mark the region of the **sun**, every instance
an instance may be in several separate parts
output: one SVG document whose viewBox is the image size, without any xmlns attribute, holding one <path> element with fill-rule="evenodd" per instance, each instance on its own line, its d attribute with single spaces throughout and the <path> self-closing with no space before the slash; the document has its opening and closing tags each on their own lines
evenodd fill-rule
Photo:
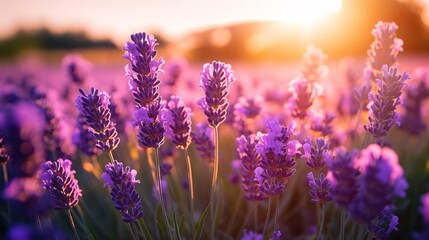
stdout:
<svg viewBox="0 0 429 240">
<path fill-rule="evenodd" d="M 329 15 L 337 12 L 341 10 L 342 4 L 342 0 L 279 0 L 277 5 L 279 8 L 275 10 L 277 19 L 285 22 L 290 23 L 302 25 L 311 25 L 321 20 L 325 17 Z"/>
</svg>

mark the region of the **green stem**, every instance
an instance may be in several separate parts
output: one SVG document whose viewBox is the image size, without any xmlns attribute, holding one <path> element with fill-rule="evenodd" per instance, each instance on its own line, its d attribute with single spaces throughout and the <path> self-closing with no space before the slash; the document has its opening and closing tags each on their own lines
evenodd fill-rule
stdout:
<svg viewBox="0 0 429 240">
<path fill-rule="evenodd" d="M 339 240 L 344 240 L 345 223 L 346 210 L 345 209 L 341 209 L 340 216 L 340 233 Z"/>
<path fill-rule="evenodd" d="M 128 222 L 128 224 L 129 228 L 134 240 L 137 240 L 133 227 L 132 227 L 130 222 Z"/>
<path fill-rule="evenodd" d="M 280 196 L 281 195 L 276 195 L 275 198 L 275 211 L 274 222 L 274 226 L 273 230 L 276 231 L 277 224 L 278 210 L 278 204 Z"/>
<path fill-rule="evenodd" d="M 43 232 L 41 221 L 40 217 L 38 214 L 36 217 L 36 222 L 38 227 L 41 232 Z"/>
<path fill-rule="evenodd" d="M 210 199 L 212 204 L 211 207 L 211 235 L 211 239 L 215 239 L 215 232 L 216 224 L 215 213 L 216 205 L 215 201 L 216 195 L 216 189 L 218 173 L 219 157 L 219 148 L 218 133 L 218 129 L 216 126 L 214 129 L 214 136 L 215 134 L 214 140 L 215 144 L 214 159 L 213 171 L 212 182 L 211 196 Z"/>
<path fill-rule="evenodd" d="M 7 167 L 6 163 L 2 163 L 3 175 L 5 185 L 7 184 L 8 180 L 8 174 Z"/>
<path fill-rule="evenodd" d="M 268 207 L 267 212 L 266 218 L 263 230 L 263 236 L 265 236 L 267 228 L 268 222 L 269 222 L 270 214 L 271 207 L 272 203 L 272 196 L 270 196 L 269 199 Z"/>
<path fill-rule="evenodd" d="M 80 239 L 77 232 L 73 219 L 73 217 L 71 213 L 71 210 L 69 209 L 67 210 L 70 222 L 71 225 L 75 236 L 75 239 L 80 240 Z"/>
<path fill-rule="evenodd" d="M 317 235 L 317 238 L 315 239 L 319 240 L 321 236 L 321 234 L 323 230 L 325 218 L 325 208 L 324 203 L 321 203 L 320 205 L 321 209 L 320 214 L 321 214 L 320 218 L 321 217 L 320 223 Z"/>
<path fill-rule="evenodd" d="M 160 168 L 161 167 L 160 162 L 158 150 L 158 148 L 156 148 L 155 151 L 155 162 L 156 172 L 158 183 L 158 194 L 160 202 L 163 215 L 167 228 L 169 239 L 173 239 L 171 234 L 170 227 L 167 215 L 164 199 L 163 197 L 162 180 Z"/>
<path fill-rule="evenodd" d="M 193 183 L 192 168 L 191 161 L 188 150 L 186 148 L 185 152 L 187 161 L 188 173 L 189 191 L 190 202 L 191 220 L 191 228 L 192 238 L 196 237 L 195 236 L 195 231 L 194 212 L 194 190 Z"/>
</svg>

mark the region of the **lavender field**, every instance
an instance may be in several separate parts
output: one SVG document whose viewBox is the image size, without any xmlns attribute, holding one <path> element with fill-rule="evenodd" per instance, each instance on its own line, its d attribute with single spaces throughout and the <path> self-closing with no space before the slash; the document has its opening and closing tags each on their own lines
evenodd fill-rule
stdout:
<svg viewBox="0 0 429 240">
<path fill-rule="evenodd" d="M 308 45 L 300 61 L 268 62 L 221 61 L 195 62 L 179 56 L 163 56 L 162 45 L 150 32 L 132 33 L 128 42 L 123 42 L 123 56 L 110 61 L 92 62 L 79 52 L 62 54 L 53 61 L 38 57 L 0 65 L 0 176 L 0 239 L 307 239 L 429 239 L 429 92 L 429 68 L 427 55 L 407 55 L 406 43 L 397 36 L 398 26 L 393 22 L 377 22 L 368 34 L 374 38 L 363 57 L 329 58 L 319 46 Z"/>
</svg>

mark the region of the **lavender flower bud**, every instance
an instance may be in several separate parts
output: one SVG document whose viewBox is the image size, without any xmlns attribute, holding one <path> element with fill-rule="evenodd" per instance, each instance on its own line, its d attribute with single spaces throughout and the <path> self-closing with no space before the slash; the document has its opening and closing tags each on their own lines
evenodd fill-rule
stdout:
<svg viewBox="0 0 429 240">
<path fill-rule="evenodd" d="M 399 220 L 398 216 L 393 215 L 392 211 L 390 207 L 386 207 L 380 214 L 379 216 L 369 223 L 368 227 L 368 231 L 372 239 L 382 240 L 386 240 L 390 239 L 389 237 L 392 231 L 398 231 L 397 225 L 399 224 Z"/>
<path fill-rule="evenodd" d="M 105 182 L 104 187 L 109 186 L 111 189 L 111 194 L 115 207 L 119 211 L 122 216 L 124 222 L 134 222 L 139 218 L 143 217 L 144 213 L 142 210 L 142 206 L 141 201 L 139 194 L 135 191 L 135 184 L 140 183 L 140 181 L 135 178 L 137 173 L 136 170 L 132 169 L 127 165 L 124 169 L 123 163 L 116 161 L 115 159 L 113 163 L 108 163 L 105 167 L 105 172 L 101 176 Z"/>
<path fill-rule="evenodd" d="M 157 116 L 153 117 L 150 116 L 150 108 L 142 107 L 134 112 L 134 120 L 138 127 L 138 141 L 140 146 L 148 148 L 159 148 L 164 142 L 164 135 L 165 131 L 164 126 L 163 119 L 160 119 L 161 116 Z"/>
<path fill-rule="evenodd" d="M 164 114 L 166 135 L 170 137 L 177 148 L 182 149 L 187 149 L 191 142 L 191 138 L 190 134 L 191 130 L 191 117 L 192 113 L 190 108 L 185 106 L 183 102 L 180 97 L 175 96 L 171 96 L 170 100 L 167 105 L 167 108 L 163 112 Z"/>
<path fill-rule="evenodd" d="M 230 65 L 220 62 L 213 61 L 211 64 L 205 64 L 201 73 L 200 86 L 205 92 L 205 97 L 198 100 L 197 102 L 200 106 L 204 112 L 207 117 L 210 126 L 215 128 L 226 119 L 226 117 L 228 106 L 227 98 L 229 91 L 231 83 L 235 81 L 234 75 Z"/>
<path fill-rule="evenodd" d="M 197 129 L 191 133 L 192 139 L 196 146 L 196 148 L 201 158 L 207 162 L 208 163 L 212 163 L 214 159 L 214 144 L 212 139 L 213 131 L 207 124 L 201 123 L 203 124 L 197 124 Z"/>
<path fill-rule="evenodd" d="M 155 61 L 155 57 L 157 53 L 154 46 L 158 45 L 153 35 L 142 32 L 131 35 L 132 42 L 127 42 L 123 48 L 127 52 L 122 56 L 130 61 L 125 68 L 126 76 L 130 77 L 129 83 L 130 89 L 134 97 L 136 108 L 146 107 L 154 103 L 159 103 L 161 99 L 159 92 L 159 75 L 161 71 L 161 67 L 164 63 L 162 57 Z"/>
<path fill-rule="evenodd" d="M 56 209 L 65 209 L 67 210 L 77 205 L 79 201 L 79 199 L 82 195 L 82 191 L 79 187 L 78 182 L 74 177 L 75 171 L 71 169 L 72 162 L 68 159 L 62 160 L 64 159 L 59 158 L 56 162 L 48 161 L 43 164 L 41 168 L 42 173 L 41 173 L 40 177 L 42 181 L 42 186 L 48 190 L 51 194 Z"/>
<path fill-rule="evenodd" d="M 292 116 L 302 119 L 307 115 L 307 110 L 312 106 L 315 99 L 319 96 L 321 96 L 323 90 L 322 86 L 315 82 L 313 83 L 308 80 L 304 78 L 299 78 L 292 80 L 289 84 L 289 88 L 288 90 L 291 95 L 289 99 L 289 108 L 292 112 Z"/>
<path fill-rule="evenodd" d="M 118 134 L 116 130 L 115 125 L 111 120 L 111 114 L 109 108 L 110 100 L 109 102 L 110 96 L 106 92 L 102 92 L 95 88 L 91 88 L 91 92 L 87 95 L 83 89 L 80 89 L 81 96 L 78 96 L 76 100 L 76 106 L 81 114 L 84 116 L 85 120 L 98 142 L 96 146 L 103 151 L 110 151 L 116 148 L 120 141 Z"/>
<path fill-rule="evenodd" d="M 236 139 L 236 141 L 238 146 L 237 149 L 241 163 L 241 186 L 244 192 L 244 198 L 248 200 L 262 200 L 267 198 L 268 196 L 259 190 L 259 182 L 255 180 L 255 170 L 259 165 L 261 160 L 261 156 L 256 151 L 256 146 L 257 142 L 254 135 L 244 136 L 243 135 Z"/>
<path fill-rule="evenodd" d="M 63 61 L 63 65 L 65 66 L 69 79 L 73 82 L 79 85 L 83 85 L 87 81 L 89 73 L 92 67 L 90 62 L 89 62 L 85 59 L 79 55 L 75 54 L 69 54 L 64 57 Z"/>
<path fill-rule="evenodd" d="M 243 236 L 242 234 L 241 240 L 262 240 L 264 239 L 263 235 L 252 231 L 249 231 L 245 229 L 243 232 Z"/>
<path fill-rule="evenodd" d="M 390 23 L 382 22 L 381 21 L 376 24 L 374 28 L 371 32 L 375 39 L 371 45 L 368 51 L 368 64 L 372 74 L 371 78 L 374 79 L 380 78 L 382 73 L 380 71 L 383 65 L 394 66 L 397 64 L 397 56 L 399 52 L 403 51 L 403 41 L 396 37 L 396 33 L 398 26 L 394 22 Z"/>
<path fill-rule="evenodd" d="M 323 138 L 317 138 L 314 145 L 312 144 L 310 139 L 306 139 L 304 144 L 303 145 L 304 153 L 303 157 L 307 159 L 306 163 L 308 167 L 312 168 L 315 171 L 319 171 L 325 166 L 326 162 L 330 161 L 332 157 L 331 155 L 328 151 L 329 149 L 329 145 L 327 141 Z"/>
<path fill-rule="evenodd" d="M 325 60 L 326 62 L 327 56 L 323 53 L 322 49 L 314 47 L 315 46 L 309 45 L 311 46 L 308 46 L 305 52 L 303 57 L 304 61 L 303 77 L 309 81 L 312 82 L 318 82 L 326 77 L 328 73 L 328 69 L 326 65 L 324 65 Z"/>
<path fill-rule="evenodd" d="M 329 201 L 333 199 L 330 193 L 330 184 L 328 180 L 326 179 L 325 174 L 321 173 L 319 176 L 319 178 L 315 178 L 312 172 L 308 172 L 307 176 L 309 183 L 310 190 L 309 192 L 311 197 L 311 201 L 314 202 L 319 202 L 324 203 Z"/>
<path fill-rule="evenodd" d="M 378 145 L 373 144 L 361 151 L 361 153 L 359 161 L 362 172 L 358 182 L 359 188 L 357 195 L 351 202 L 348 210 L 351 217 L 359 222 L 368 223 L 378 216 L 385 207 L 391 205 L 396 197 L 405 197 L 406 193 L 405 192 L 408 187 L 407 183 L 403 176 L 403 169 L 399 164 L 397 154 L 391 149 L 386 147 L 382 148 Z"/>
<path fill-rule="evenodd" d="M 311 126 L 310 127 L 313 131 L 318 132 L 323 136 L 327 136 L 332 134 L 333 132 L 333 128 L 331 125 L 335 117 L 334 113 L 325 112 L 324 114 L 320 114 L 312 113 L 310 115 L 311 122 Z"/>
<path fill-rule="evenodd" d="M 257 143 L 255 147 L 257 153 L 261 155 L 261 159 L 260 166 L 255 169 L 255 179 L 260 183 L 260 191 L 269 195 L 274 195 L 283 193 L 285 187 L 290 177 L 294 174 L 296 170 L 292 168 L 296 165 L 295 158 L 300 154 L 298 150 L 302 145 L 296 140 L 289 140 L 293 132 L 293 124 L 288 128 L 282 126 L 276 121 L 272 121 L 267 124 L 270 131 L 268 134 L 263 134 L 259 131 L 256 137 Z"/>
<path fill-rule="evenodd" d="M 370 124 L 364 125 L 364 129 L 376 138 L 385 137 L 388 133 L 394 124 L 400 126 L 399 118 L 399 114 L 395 112 L 396 107 L 401 104 L 401 98 L 400 100 L 402 86 L 405 86 L 405 81 L 411 79 L 405 71 L 402 75 L 397 74 L 397 69 L 393 67 L 388 68 L 387 65 L 383 65 L 382 69 L 383 71 L 382 79 L 377 79 L 377 85 L 380 89 L 375 93 L 370 93 L 369 97 L 371 101 L 369 105 L 369 118 Z"/>
<path fill-rule="evenodd" d="M 348 152 L 341 149 L 336 150 L 336 157 L 330 161 L 327 161 L 329 171 L 327 175 L 327 178 L 331 186 L 331 190 L 330 191 L 334 202 L 338 207 L 343 208 L 347 208 L 350 203 L 357 193 L 358 189 L 358 177 L 360 173 L 357 166 L 357 159 L 358 151 Z"/>
</svg>

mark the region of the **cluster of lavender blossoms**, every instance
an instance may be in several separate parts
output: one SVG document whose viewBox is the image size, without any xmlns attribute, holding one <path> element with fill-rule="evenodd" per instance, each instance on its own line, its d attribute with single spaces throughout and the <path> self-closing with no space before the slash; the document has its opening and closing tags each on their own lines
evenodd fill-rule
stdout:
<svg viewBox="0 0 429 240">
<path fill-rule="evenodd" d="M 259 182 L 255 178 L 255 170 L 259 165 L 261 160 L 261 156 L 256 151 L 256 146 L 257 142 L 254 134 L 247 136 L 242 135 L 236 139 L 237 145 L 237 150 L 239 155 L 239 159 L 241 163 L 241 186 L 244 192 L 244 198 L 248 200 L 253 200 L 257 201 L 266 199 L 268 196 L 264 193 L 259 190 L 260 186 Z"/>
<path fill-rule="evenodd" d="M 289 179 L 296 171 L 293 167 L 296 165 L 295 158 L 300 156 L 300 152 L 298 150 L 302 145 L 296 140 L 291 140 L 291 138 L 294 133 L 295 123 L 293 123 L 288 127 L 281 126 L 278 121 L 274 120 L 268 123 L 269 133 L 264 134 L 259 131 L 256 136 L 257 143 L 255 147 L 257 153 L 261 155 L 261 160 L 259 166 L 255 170 L 255 178 L 260 184 L 259 190 L 268 195 L 275 195 L 283 193 L 286 185 L 288 183 Z"/>
<path fill-rule="evenodd" d="M 369 124 L 364 125 L 364 129 L 376 138 L 378 138 L 386 136 L 394 125 L 400 125 L 400 118 L 399 114 L 395 112 L 396 107 L 402 103 L 400 97 L 402 88 L 406 85 L 405 81 L 411 79 L 405 71 L 403 74 L 398 74 L 396 67 L 389 67 L 384 64 L 382 68 L 383 74 L 380 79 L 377 79 L 377 85 L 379 89 L 376 93 L 370 93 L 369 97 L 371 101 L 369 105 Z"/>
<path fill-rule="evenodd" d="M 231 65 L 218 61 L 214 61 L 210 64 L 208 63 L 203 66 L 203 70 L 200 74 L 201 77 L 199 86 L 204 90 L 205 96 L 197 101 L 206 116 L 210 126 L 216 129 L 226 118 L 228 106 L 228 102 L 226 97 L 228 96 L 229 90 L 231 83 L 235 81 L 235 78 L 232 70 Z"/>
<path fill-rule="evenodd" d="M 79 201 L 79 199 L 82 195 L 82 191 L 78 184 L 78 180 L 74 178 L 75 171 L 71 169 L 72 163 L 70 160 L 61 158 L 54 162 L 48 161 L 41 165 L 41 173 L 40 178 L 42 182 L 42 186 L 48 190 L 51 194 L 55 209 L 63 209 L 67 210 L 77 205 Z"/>
<path fill-rule="evenodd" d="M 311 82 L 304 78 L 300 77 L 293 80 L 289 83 L 289 88 L 288 90 L 292 97 L 289 100 L 289 109 L 292 113 L 292 116 L 301 119 L 306 118 L 308 110 L 313 104 L 316 98 L 322 95 L 323 89 L 321 85 L 316 82 Z"/>
<path fill-rule="evenodd" d="M 196 129 L 195 130 L 191 132 L 191 136 L 194 144 L 195 144 L 200 157 L 206 162 L 210 164 L 213 163 L 214 157 L 214 152 L 215 148 L 214 143 L 211 137 L 213 134 L 213 129 L 210 127 L 205 123 L 200 123 L 196 125 Z"/>
<path fill-rule="evenodd" d="M 109 186 L 111 189 L 111 193 L 112 199 L 115 204 L 115 208 L 119 211 L 122 216 L 124 222 L 133 222 L 142 217 L 143 217 L 144 213 L 142 210 L 142 206 L 140 197 L 135 188 L 135 184 L 140 183 L 140 181 L 135 178 L 137 173 L 136 170 L 132 169 L 128 166 L 124 167 L 123 163 L 119 162 L 116 160 L 111 163 L 108 163 L 105 167 L 105 171 L 102 175 L 102 177 L 105 182 L 104 187 Z"/>
<path fill-rule="evenodd" d="M 181 98 L 177 96 L 171 96 L 170 101 L 166 104 L 166 108 L 163 111 L 166 135 L 170 137 L 177 148 L 182 149 L 187 149 L 191 142 L 191 119 L 192 113 L 190 108 L 185 106 Z"/>
<path fill-rule="evenodd" d="M 237 102 L 234 106 L 234 120 L 233 127 L 237 129 L 239 135 L 243 135 L 247 136 L 254 132 L 254 125 L 255 125 L 254 121 L 260 113 L 263 103 L 263 99 L 259 97 L 251 98 L 240 97 Z"/>
<path fill-rule="evenodd" d="M 375 39 L 371 44 L 370 48 L 368 51 L 368 56 L 366 74 L 368 78 L 375 80 L 381 77 L 382 73 L 382 69 L 383 65 L 392 66 L 392 67 L 397 65 L 397 56 L 399 52 L 403 51 L 403 41 L 396 37 L 396 33 L 398 26 L 394 22 L 390 23 L 380 21 L 376 24 L 374 28 L 371 32 Z"/>
<path fill-rule="evenodd" d="M 76 106 L 81 114 L 85 119 L 86 123 L 93 134 L 97 141 L 96 147 L 103 151 L 111 151 L 117 147 L 120 141 L 118 134 L 116 130 L 115 125 L 111 120 L 111 114 L 109 108 L 110 100 L 109 102 L 110 97 L 108 93 L 100 91 L 95 88 L 91 88 L 89 95 L 82 89 L 79 90 L 81 95 L 77 97 L 76 102 Z"/>
</svg>

